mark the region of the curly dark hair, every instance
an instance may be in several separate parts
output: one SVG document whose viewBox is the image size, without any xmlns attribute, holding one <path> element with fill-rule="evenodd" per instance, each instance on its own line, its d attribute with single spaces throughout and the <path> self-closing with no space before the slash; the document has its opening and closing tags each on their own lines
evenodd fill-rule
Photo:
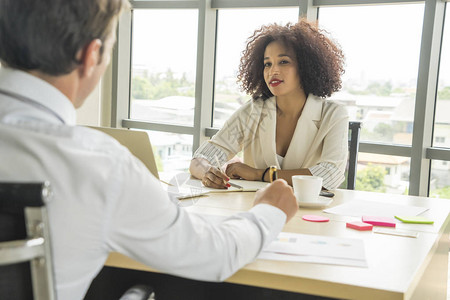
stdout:
<svg viewBox="0 0 450 300">
<path fill-rule="evenodd" d="M 334 92 L 342 88 L 341 76 L 344 72 L 344 55 L 340 47 L 327 36 L 325 31 L 318 28 L 316 24 L 303 19 L 294 24 L 289 23 L 284 26 L 276 24 L 265 25 L 255 31 L 252 36 L 248 38 L 246 48 L 242 54 L 237 79 L 240 84 L 243 91 L 252 96 L 254 100 L 261 98 L 265 100 L 273 96 L 266 84 L 264 80 L 263 72 L 264 68 L 264 53 L 268 44 L 274 41 L 280 41 L 295 51 L 297 60 L 300 83 L 304 90 L 306 95 L 311 93 L 322 98 L 329 97 Z"/>
</svg>

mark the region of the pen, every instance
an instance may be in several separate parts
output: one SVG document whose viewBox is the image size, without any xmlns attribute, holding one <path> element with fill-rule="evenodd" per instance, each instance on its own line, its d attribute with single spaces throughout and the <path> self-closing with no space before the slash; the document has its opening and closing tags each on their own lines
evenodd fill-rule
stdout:
<svg viewBox="0 0 450 300">
<path fill-rule="evenodd" d="M 217 164 L 217 168 L 221 171 L 222 171 L 220 165 L 221 167 L 221 165 L 218 159 L 217 155 L 214 156 L 215 160 L 216 164 Z"/>
<path fill-rule="evenodd" d="M 231 185 L 230 186 L 240 189 L 243 189 L 243 187 L 234 183 L 230 182 L 227 183 Z M 215 159 L 217 166 L 219 169 L 220 170 L 222 171 L 220 167 L 220 163 L 218 159 L 217 155 L 215 155 Z"/>
<path fill-rule="evenodd" d="M 230 182 L 228 182 L 231 186 L 239 189 L 243 189 L 243 187 L 237 184 Z"/>
<path fill-rule="evenodd" d="M 269 173 L 269 179 L 270 183 L 271 183 L 276 180 L 278 179 L 277 172 L 277 167 L 275 166 L 270 166 Z"/>
</svg>

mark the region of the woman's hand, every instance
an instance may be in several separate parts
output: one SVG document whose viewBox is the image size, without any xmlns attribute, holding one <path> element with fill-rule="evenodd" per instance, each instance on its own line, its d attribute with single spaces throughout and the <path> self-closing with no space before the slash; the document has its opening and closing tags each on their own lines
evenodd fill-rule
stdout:
<svg viewBox="0 0 450 300">
<path fill-rule="evenodd" d="M 209 167 L 205 173 L 201 180 L 204 186 L 210 188 L 225 189 L 231 186 L 227 181 L 229 181 L 229 177 L 225 174 L 219 170 L 219 168 L 213 166 L 209 166 Z"/>
<path fill-rule="evenodd" d="M 225 189 L 231 186 L 228 184 L 229 177 L 216 167 L 212 166 L 209 161 L 203 158 L 195 158 L 191 161 L 190 168 L 190 173 L 195 177 L 201 180 L 204 186 L 210 188 L 214 188 Z"/>
<path fill-rule="evenodd" d="M 225 172 L 230 178 L 237 179 L 242 179 L 249 180 L 253 181 L 260 180 L 261 175 L 260 174 L 260 170 L 251 167 L 245 164 L 240 162 L 235 162 L 237 163 L 232 163 L 227 165 L 226 172 Z"/>
</svg>

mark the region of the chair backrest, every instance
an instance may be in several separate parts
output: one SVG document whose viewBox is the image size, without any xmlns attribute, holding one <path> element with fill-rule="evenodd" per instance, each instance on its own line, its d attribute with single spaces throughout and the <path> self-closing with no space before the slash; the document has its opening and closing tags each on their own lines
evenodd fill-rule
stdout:
<svg viewBox="0 0 450 300">
<path fill-rule="evenodd" d="M 56 299 L 48 222 L 45 203 L 49 201 L 51 192 L 49 183 L 22 183 L 0 182 L 0 299 L 20 299 L 51 300 Z"/>
<path fill-rule="evenodd" d="M 104 127 L 100 127 L 88 126 L 94 129 L 99 130 L 111 136 L 124 146 L 128 148 L 130 152 L 144 163 L 149 170 L 155 177 L 159 179 L 159 176 L 152 148 L 148 134 L 144 131 L 137 131 L 133 130 L 123 129 Z"/>
<path fill-rule="evenodd" d="M 351 190 L 355 190 L 356 178 L 357 166 L 357 162 L 359 147 L 359 140 L 360 136 L 361 122 L 351 121 L 353 122 L 349 122 L 349 157 L 348 164 L 347 185 L 347 189 Z"/>
</svg>

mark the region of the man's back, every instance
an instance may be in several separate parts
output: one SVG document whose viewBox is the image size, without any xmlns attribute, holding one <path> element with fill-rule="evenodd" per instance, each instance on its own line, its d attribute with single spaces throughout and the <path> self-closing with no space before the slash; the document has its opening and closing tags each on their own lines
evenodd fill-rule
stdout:
<svg viewBox="0 0 450 300">
<path fill-rule="evenodd" d="M 159 182 L 140 161 L 130 154 L 127 149 L 110 137 L 96 130 L 74 126 L 69 105 L 65 107 L 64 98 L 51 86 L 41 80 L 23 72 L 0 68 L 0 89 L 13 95 L 0 94 L 0 180 L 49 180 L 54 188 L 54 198 L 48 207 L 56 274 L 57 292 L 60 299 L 82 299 L 90 283 L 102 266 L 109 252 L 116 250 L 162 271 L 195 279 L 216 281 L 224 280 L 244 264 L 254 259 L 263 245 L 274 238 L 281 229 L 286 217 L 282 211 L 266 204 L 255 206 L 251 211 L 237 215 L 218 225 L 212 225 L 196 215 L 191 215 L 170 201 Z M 24 90 L 7 84 L 13 78 L 28 88 Z M 49 107 L 51 102 L 63 103 L 59 106 Z M 32 100 L 29 104 L 25 99 Z"/>
<path fill-rule="evenodd" d="M 32 181 L 49 180 L 54 188 L 54 198 L 48 208 L 50 223 L 59 225 L 51 227 L 51 233 L 58 290 L 65 292 L 59 298 L 67 300 L 69 295 L 75 299 L 80 299 L 94 277 L 103 264 L 109 252 L 107 235 L 111 219 L 111 211 L 116 204 L 121 193 L 123 171 L 121 167 L 126 163 L 136 164 L 135 168 L 140 168 L 138 160 L 130 161 L 132 158 L 124 147 L 108 136 L 91 129 L 58 124 L 52 120 L 52 116 L 29 105 L 13 99 L 8 99 L 0 96 L 0 158 L 0 179 L 5 180 Z M 157 181 L 148 176 L 149 185 L 158 185 Z M 127 218 L 126 214 L 121 218 Z M 132 214 L 127 216 L 133 218 Z"/>
</svg>

